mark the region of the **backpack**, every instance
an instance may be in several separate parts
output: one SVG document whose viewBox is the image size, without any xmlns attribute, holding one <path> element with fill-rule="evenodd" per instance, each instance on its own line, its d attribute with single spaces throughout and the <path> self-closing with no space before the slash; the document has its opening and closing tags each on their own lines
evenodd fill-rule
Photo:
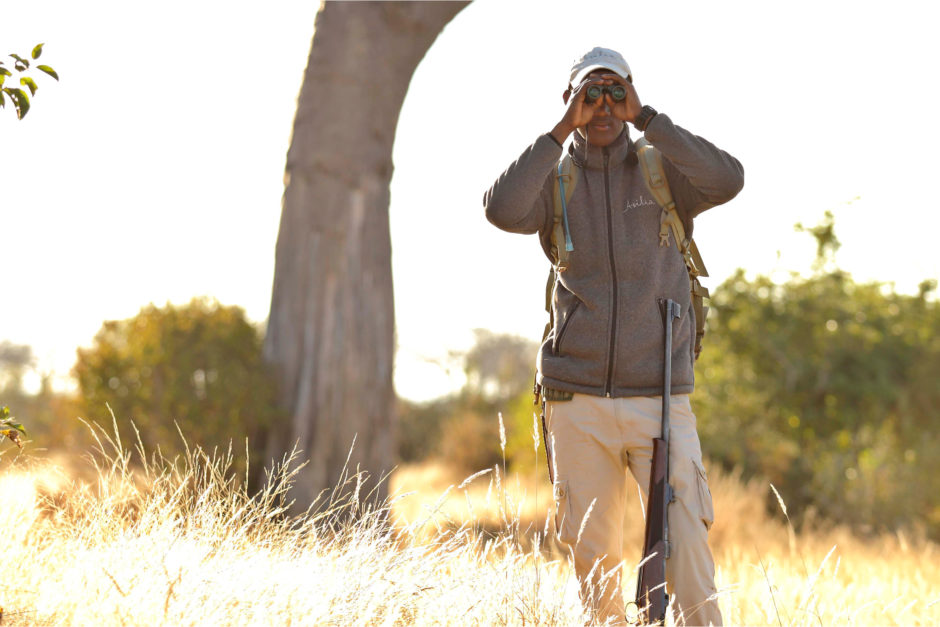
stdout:
<svg viewBox="0 0 940 627">
<path fill-rule="evenodd" d="M 709 276 L 694 240 L 686 237 L 684 226 L 679 216 L 664 172 L 661 153 L 643 137 L 635 142 L 638 160 L 648 189 L 658 203 L 663 208 L 659 234 L 660 246 L 670 246 L 670 231 L 684 259 L 690 280 L 691 303 L 695 313 L 696 331 L 694 346 L 694 356 L 697 361 L 701 352 L 708 310 L 703 301 L 709 297 L 709 291 L 700 283 L 699 278 Z M 546 310 L 549 314 L 549 321 L 543 334 L 543 342 L 554 325 L 552 307 L 552 294 L 558 273 L 564 272 L 568 266 L 568 253 L 574 250 L 568 227 L 567 205 L 578 182 L 578 169 L 574 164 L 570 155 L 566 153 L 558 163 L 553 194 L 554 208 L 550 253 L 554 263 L 550 269 L 546 289 Z"/>
</svg>

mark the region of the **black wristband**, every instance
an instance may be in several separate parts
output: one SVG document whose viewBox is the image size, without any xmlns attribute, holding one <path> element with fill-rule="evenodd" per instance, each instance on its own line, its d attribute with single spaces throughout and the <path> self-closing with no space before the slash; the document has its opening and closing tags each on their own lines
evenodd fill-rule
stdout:
<svg viewBox="0 0 940 627">
<path fill-rule="evenodd" d="M 640 114 L 635 118 L 634 125 L 637 130 L 644 132 L 651 121 L 658 113 L 654 108 L 648 105 L 644 105 L 641 110 Z"/>
</svg>

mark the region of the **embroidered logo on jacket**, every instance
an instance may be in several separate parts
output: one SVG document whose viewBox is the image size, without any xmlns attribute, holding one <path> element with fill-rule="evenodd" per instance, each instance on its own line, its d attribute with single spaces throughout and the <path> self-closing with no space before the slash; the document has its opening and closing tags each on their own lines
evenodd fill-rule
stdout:
<svg viewBox="0 0 940 627">
<path fill-rule="evenodd" d="M 644 195 L 640 195 L 638 198 L 631 201 L 627 201 L 623 210 L 624 213 L 631 209 L 633 209 L 645 206 L 658 206 L 656 202 L 653 199 L 645 197 Z"/>
</svg>

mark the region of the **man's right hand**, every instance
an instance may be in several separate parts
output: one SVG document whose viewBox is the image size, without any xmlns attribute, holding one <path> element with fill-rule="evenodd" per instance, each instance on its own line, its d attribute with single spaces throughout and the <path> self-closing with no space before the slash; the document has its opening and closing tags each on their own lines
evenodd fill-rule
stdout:
<svg viewBox="0 0 940 627">
<path fill-rule="evenodd" d="M 606 81 L 601 78 L 587 78 L 571 92 L 566 90 L 563 97 L 568 107 L 563 118 L 554 128 L 551 133 L 559 144 L 563 144 L 567 138 L 576 128 L 587 125 L 593 117 L 596 110 L 605 104 L 605 98 L 599 98 L 592 103 L 585 102 L 585 96 L 587 88 L 592 85 L 603 85 Z"/>
</svg>

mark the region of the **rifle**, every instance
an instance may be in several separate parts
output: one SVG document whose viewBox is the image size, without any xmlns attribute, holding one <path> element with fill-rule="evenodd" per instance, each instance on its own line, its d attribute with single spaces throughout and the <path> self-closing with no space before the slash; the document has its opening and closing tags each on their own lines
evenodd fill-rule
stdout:
<svg viewBox="0 0 940 627">
<path fill-rule="evenodd" d="M 662 437 L 653 439 L 653 455 L 651 465 L 643 555 L 637 581 L 636 603 L 642 624 L 664 624 L 668 600 L 665 581 L 665 564 L 670 555 L 668 519 L 668 506 L 674 499 L 673 491 L 669 481 L 669 416 L 671 384 L 672 322 L 681 316 L 680 304 L 668 299 L 660 301 L 665 327 L 665 352 L 664 385 L 662 401 Z"/>
</svg>

